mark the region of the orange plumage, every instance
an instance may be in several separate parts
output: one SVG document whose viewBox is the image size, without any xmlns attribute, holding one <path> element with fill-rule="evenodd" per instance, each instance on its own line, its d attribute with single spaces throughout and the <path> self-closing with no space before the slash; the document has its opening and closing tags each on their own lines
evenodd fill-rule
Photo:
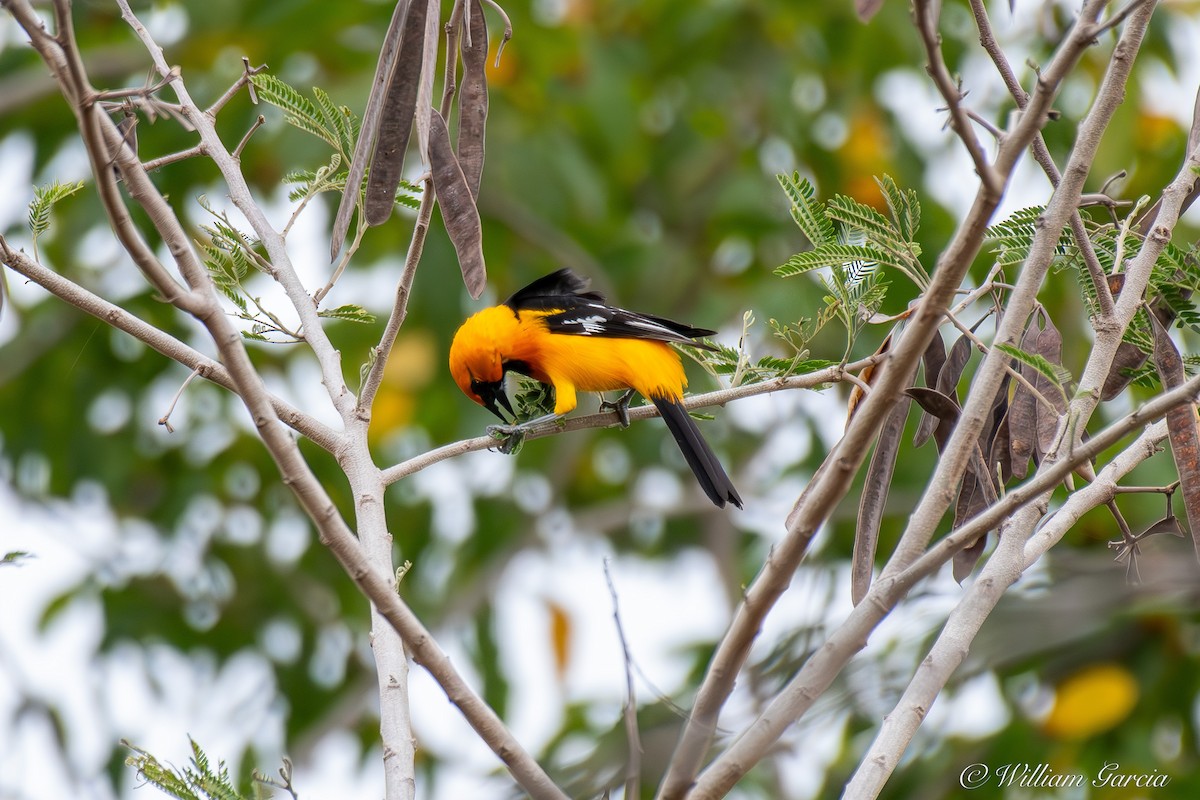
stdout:
<svg viewBox="0 0 1200 800">
<path fill-rule="evenodd" d="M 515 371 L 555 387 L 555 415 L 567 414 L 577 406 L 577 393 L 634 389 L 656 405 L 708 496 L 720 507 L 729 501 L 741 508 L 741 498 L 681 403 L 687 380 L 679 355 L 668 342 L 712 349 L 694 339 L 714 332 L 604 305 L 602 296 L 586 290 L 587 283 L 567 270 L 560 270 L 525 287 L 500 306 L 485 309 L 468 318 L 456 333 L 450 351 L 450 373 L 466 395 L 507 422 L 499 407 L 512 411 L 503 384 L 506 372 Z"/>
</svg>

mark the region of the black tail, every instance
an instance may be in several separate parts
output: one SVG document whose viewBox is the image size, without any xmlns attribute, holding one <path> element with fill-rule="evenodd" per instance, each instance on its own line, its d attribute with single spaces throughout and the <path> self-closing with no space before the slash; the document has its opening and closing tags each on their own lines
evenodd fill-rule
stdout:
<svg viewBox="0 0 1200 800">
<path fill-rule="evenodd" d="M 702 436 L 695 422 L 678 401 L 662 398 L 651 398 L 662 416 L 685 458 L 707 496 L 720 508 L 729 502 L 742 509 L 742 500 L 722 466 Z"/>
</svg>

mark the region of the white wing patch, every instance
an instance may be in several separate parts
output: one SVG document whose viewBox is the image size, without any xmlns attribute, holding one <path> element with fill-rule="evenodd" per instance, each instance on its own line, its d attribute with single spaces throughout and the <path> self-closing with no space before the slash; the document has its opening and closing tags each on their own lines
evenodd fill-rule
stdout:
<svg viewBox="0 0 1200 800">
<path fill-rule="evenodd" d="M 603 334 L 605 331 L 605 324 L 609 319 L 603 315 L 594 315 L 586 317 L 560 319 L 560 324 L 565 325 L 578 325 L 581 329 L 581 333 L 585 335 L 598 334 Z"/>
</svg>

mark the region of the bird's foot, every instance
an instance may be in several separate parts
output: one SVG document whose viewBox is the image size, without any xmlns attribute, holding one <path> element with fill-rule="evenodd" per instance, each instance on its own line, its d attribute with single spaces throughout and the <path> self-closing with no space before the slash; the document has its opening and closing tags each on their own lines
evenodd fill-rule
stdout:
<svg viewBox="0 0 1200 800">
<path fill-rule="evenodd" d="M 628 428 L 630 424 L 628 409 L 630 402 L 635 390 L 630 389 L 615 401 L 602 401 L 599 407 L 600 412 L 609 411 L 614 411 L 622 428 Z"/>
<path fill-rule="evenodd" d="M 488 435 L 500 440 L 497 449 L 502 453 L 512 455 L 517 453 L 522 447 L 526 432 L 522 425 L 506 425 L 489 425 L 485 430 Z"/>
<path fill-rule="evenodd" d="M 557 414 L 550 414 L 517 424 L 489 425 L 485 430 L 488 435 L 501 440 L 497 448 L 501 453 L 515 455 L 521 448 L 528 432 L 533 428 L 545 422 L 552 421 L 559 418 Z"/>
</svg>

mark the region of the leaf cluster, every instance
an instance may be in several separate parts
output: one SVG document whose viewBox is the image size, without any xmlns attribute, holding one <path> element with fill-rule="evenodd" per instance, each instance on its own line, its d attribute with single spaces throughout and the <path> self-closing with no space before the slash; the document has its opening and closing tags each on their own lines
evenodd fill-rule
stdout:
<svg viewBox="0 0 1200 800">
<path fill-rule="evenodd" d="M 241 333 L 248 340 L 272 343 L 293 343 L 302 340 L 299 332 L 291 330 L 282 320 L 262 303 L 261 297 L 250 293 L 246 285 L 247 278 L 255 271 L 270 274 L 270 267 L 266 257 L 258 252 L 259 243 L 256 238 L 236 228 L 225 213 L 212 208 L 202 196 L 199 203 L 213 218 L 212 224 L 199 226 L 208 235 L 208 241 L 200 243 L 205 265 L 215 285 L 236 306 L 235 316 L 251 325 Z M 358 305 L 348 304 L 334 308 L 318 310 L 318 317 L 368 324 L 375 322 L 375 316 Z"/>
<path fill-rule="evenodd" d="M 214 767 L 207 755 L 197 743 L 189 738 L 192 751 L 191 762 L 180 769 L 163 765 L 156 757 L 144 750 L 127 742 L 121 742 L 134 753 L 126 758 L 126 765 L 137 770 L 139 776 L 168 795 L 179 800 L 263 800 L 273 795 L 265 788 L 268 784 L 291 790 L 287 764 L 281 772 L 285 779 L 286 786 L 257 776 L 249 793 L 244 792 L 236 786 L 224 762 L 220 760 Z"/>
<path fill-rule="evenodd" d="M 1145 359 L 1154 349 L 1154 339 L 1149 314 L 1154 313 L 1169 324 L 1173 320 L 1178 327 L 1200 333 L 1200 316 L 1191 297 L 1200 287 L 1200 261 L 1195 244 L 1186 248 L 1167 242 L 1153 266 L 1146 292 L 1146 301 L 1125 332 L 1122 340 L 1142 355 L 1121 366 L 1127 378 L 1144 387 L 1157 387 L 1159 383 L 1156 371 Z M 1124 285 L 1125 263 L 1139 255 L 1145 239 L 1134 224 L 1146 202 L 1144 197 L 1124 219 L 1098 220 L 1085 216 L 1084 225 L 1092 250 L 1108 281 L 1108 289 L 1118 297 Z M 1020 210 L 990 227 L 987 234 L 997 265 L 1003 268 L 1020 264 L 1028 257 L 1044 206 Z M 1097 293 L 1086 267 L 1084 254 L 1070 230 L 1064 229 L 1056 245 L 1051 267 L 1056 271 L 1075 271 L 1089 316 L 1094 318 L 1101 312 Z M 1196 355 L 1184 354 L 1183 363 L 1192 371 L 1200 360 Z M 1020 358 L 1021 350 L 1011 347 L 1010 355 Z M 1042 372 L 1045 366 L 1022 360 Z"/>
<path fill-rule="evenodd" d="M 28 216 L 28 223 L 32 238 L 32 247 L 35 260 L 40 260 L 38 254 L 38 239 L 49 230 L 51 222 L 51 213 L 55 205 L 60 201 L 80 191 L 84 186 L 84 181 L 64 184 L 54 181 L 46 186 L 38 186 L 34 188 L 34 199 L 29 203 Z"/>
<path fill-rule="evenodd" d="M 731 387 L 810 373 L 831 366 L 834 362 L 822 359 L 812 359 L 807 344 L 830 317 L 827 313 L 823 319 L 802 318 L 795 323 L 781 323 L 774 318 L 767 320 L 773 337 L 781 342 L 788 354 L 783 356 L 765 355 L 751 363 L 743 347 L 748 331 L 754 320 L 752 312 L 746 312 L 742 337 L 737 348 L 709 339 L 703 341 L 715 349 L 711 351 L 697 351 L 691 348 L 681 348 L 698 361 L 712 374 L 729 378 Z"/>
<path fill-rule="evenodd" d="M 360 131 L 360 120 L 348 106 L 336 104 L 325 90 L 313 86 L 313 99 L 307 98 L 298 90 L 278 77 L 261 71 L 253 76 L 251 80 L 260 99 L 284 112 L 284 118 L 287 123 L 325 142 L 333 151 L 329 163 L 314 170 L 294 170 L 285 175 L 285 182 L 295 187 L 289 192 L 289 201 L 305 203 L 316 195 L 325 192 L 340 193 L 344 191 L 348 177 L 348 170 L 341 167 L 350 163 Z M 415 195 L 421 189 L 405 179 L 396 194 L 396 203 L 411 209 L 418 208 L 419 202 Z"/>
<path fill-rule="evenodd" d="M 806 336 L 816 333 L 829 319 L 838 318 L 847 331 L 846 358 L 863 327 L 877 312 L 886 296 L 888 281 L 882 268 L 897 270 L 921 289 L 928 285 L 929 278 L 920 261 L 921 249 L 915 238 L 920 225 L 921 211 L 915 191 L 902 189 L 887 175 L 875 179 L 890 211 L 888 217 L 869 205 L 843 195 L 836 195 L 827 203 L 818 202 L 813 185 L 797 173 L 776 176 L 790 202 L 792 219 L 812 245 L 812 249 L 795 254 L 774 271 L 780 276 L 792 277 L 820 269 L 829 269 L 829 276 L 819 278 L 827 293 L 824 299 L 826 307 L 810 329 L 797 329 Z"/>
</svg>

